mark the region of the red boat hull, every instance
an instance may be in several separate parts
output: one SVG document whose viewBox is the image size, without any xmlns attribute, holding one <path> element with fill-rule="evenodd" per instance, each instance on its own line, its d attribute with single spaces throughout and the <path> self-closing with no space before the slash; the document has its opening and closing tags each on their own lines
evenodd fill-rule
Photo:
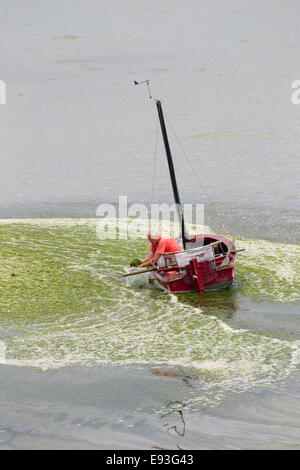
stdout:
<svg viewBox="0 0 300 470">
<path fill-rule="evenodd" d="M 215 235 L 197 235 L 189 244 L 189 250 L 195 246 L 208 245 L 215 242 L 219 242 L 217 245 L 219 251 L 210 259 L 200 260 L 196 256 L 191 258 L 188 263 L 184 267 L 172 266 L 165 268 L 159 268 L 154 274 L 155 280 L 159 287 L 173 293 L 201 292 L 226 289 L 231 285 L 234 279 L 234 267 L 236 252 L 234 244 L 230 239 Z"/>
</svg>

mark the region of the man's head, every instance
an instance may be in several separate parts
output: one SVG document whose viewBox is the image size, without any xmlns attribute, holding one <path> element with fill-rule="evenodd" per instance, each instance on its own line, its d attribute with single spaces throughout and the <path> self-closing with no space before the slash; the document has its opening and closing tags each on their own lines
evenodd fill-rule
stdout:
<svg viewBox="0 0 300 470">
<path fill-rule="evenodd" d="M 149 242 L 153 244 L 157 244 L 161 236 L 161 235 L 158 231 L 154 230 L 149 230 L 148 234 L 148 238 Z"/>
</svg>

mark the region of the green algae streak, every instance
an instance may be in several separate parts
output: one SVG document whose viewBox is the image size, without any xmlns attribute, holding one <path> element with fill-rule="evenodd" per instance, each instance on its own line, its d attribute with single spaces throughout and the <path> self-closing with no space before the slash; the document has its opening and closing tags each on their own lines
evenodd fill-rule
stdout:
<svg viewBox="0 0 300 470">
<path fill-rule="evenodd" d="M 235 330 L 226 323 L 226 317 L 236 309 L 235 296 L 237 292 L 257 300 L 266 299 L 278 302 L 299 300 L 298 274 L 294 261 L 298 248 L 259 241 L 237 241 L 238 248 L 245 247 L 247 251 L 238 257 L 235 286 L 228 291 L 191 296 L 169 295 L 153 287 L 145 286 L 130 288 L 121 276 L 131 259 L 143 257 L 147 250 L 147 243 L 144 239 L 128 240 L 108 240 L 97 238 L 95 220 L 34 220 L 15 223 L 0 223 L 0 307 L 1 337 L 6 347 L 6 362 L 10 364 L 48 368 L 76 364 L 146 364 L 152 367 L 176 368 L 176 373 L 196 377 L 201 385 L 201 390 L 195 399 L 208 400 L 209 391 L 218 383 L 225 390 L 236 386 L 240 390 L 255 384 L 273 381 L 290 373 L 298 356 L 298 349 L 293 343 L 241 330 Z M 277 275 L 278 265 L 282 271 Z"/>
<path fill-rule="evenodd" d="M 251 241 L 240 239 L 236 241 L 239 248 L 245 248 L 244 252 L 238 253 L 237 257 L 236 270 L 237 283 L 240 289 L 245 295 L 249 295 L 253 300 L 258 301 L 266 300 L 280 302 L 295 302 L 300 300 L 300 247 L 295 245 L 287 245 L 274 243 L 261 240 Z"/>
<path fill-rule="evenodd" d="M 1 291 L 0 310 L 1 320 L 5 321 L 7 317 L 26 320 L 35 316 L 41 319 L 50 315 L 82 313 L 91 311 L 88 298 L 99 299 L 103 302 L 107 301 L 107 286 L 118 280 L 118 276 L 129 263 L 130 259 L 139 259 L 146 253 L 147 243 L 140 239 L 127 242 L 123 240 L 102 240 L 97 238 L 94 224 L 76 222 L 61 224 L 54 220 L 38 224 L 28 222 L 0 224 L 0 283 Z M 300 296 L 300 248 L 296 246 L 273 244 L 269 242 L 237 240 L 235 244 L 247 250 L 237 255 L 236 274 L 236 285 L 240 291 L 256 300 L 283 301 L 298 301 Z"/>
<path fill-rule="evenodd" d="M 90 312 L 89 298 L 98 298 L 105 302 L 107 286 L 110 282 L 115 281 L 124 266 L 128 265 L 128 257 L 133 256 L 141 249 L 145 249 L 145 243 L 139 241 L 136 246 L 128 247 L 124 252 L 124 245 L 117 241 L 110 241 L 110 250 L 108 251 L 107 241 L 103 244 L 96 236 L 94 226 L 82 225 L 56 225 L 54 221 L 52 225 L 37 225 L 22 223 L 0 225 L 0 283 L 1 291 L 0 310 L 1 320 L 14 317 L 16 321 L 21 320 L 22 322 L 35 317 L 42 321 L 43 317 L 49 319 L 49 315 L 69 314 Z"/>
</svg>

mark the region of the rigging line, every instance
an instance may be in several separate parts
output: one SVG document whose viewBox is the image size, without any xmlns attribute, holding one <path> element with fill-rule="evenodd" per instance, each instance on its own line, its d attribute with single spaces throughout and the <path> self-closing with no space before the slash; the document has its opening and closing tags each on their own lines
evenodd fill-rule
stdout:
<svg viewBox="0 0 300 470">
<path fill-rule="evenodd" d="M 155 176 L 156 164 L 157 156 L 158 136 L 158 130 L 159 120 L 157 115 L 156 133 L 155 144 L 154 159 L 153 166 L 152 185 L 151 194 L 150 207 L 148 210 L 148 230 L 152 230 L 152 213 L 151 209 L 153 201 L 154 194 Z M 148 240 L 147 246 L 148 252 L 148 256 L 151 252 L 151 244 Z M 150 89 L 149 92 L 150 94 Z"/>
<path fill-rule="evenodd" d="M 216 210 L 213 203 L 210 200 L 197 174 L 190 161 L 173 127 L 165 112 L 165 116 L 168 123 L 177 141 L 177 142 L 181 149 L 193 173 L 205 197 L 210 204 L 214 211 L 216 216 L 218 220 L 219 219 L 219 215 Z M 223 223 L 219 222 L 226 236 L 228 237 L 228 234 L 226 229 Z"/>
<path fill-rule="evenodd" d="M 155 149 L 154 159 L 153 168 L 152 186 L 151 197 L 150 206 L 152 205 L 154 194 L 155 175 L 156 166 L 157 154 L 158 136 L 158 123 L 159 125 L 158 116 L 157 119 L 156 132 Z"/>
<path fill-rule="evenodd" d="M 152 186 L 151 194 L 150 207 L 148 211 L 149 216 L 148 223 L 148 229 L 152 231 L 152 211 L 151 211 L 153 200 L 154 195 L 155 175 L 156 165 L 157 155 L 158 135 L 158 130 L 159 120 L 157 115 L 156 133 L 155 146 L 154 158 L 153 167 Z M 151 243 L 147 242 L 147 246 L 149 250 L 149 255 L 151 252 Z"/>
</svg>

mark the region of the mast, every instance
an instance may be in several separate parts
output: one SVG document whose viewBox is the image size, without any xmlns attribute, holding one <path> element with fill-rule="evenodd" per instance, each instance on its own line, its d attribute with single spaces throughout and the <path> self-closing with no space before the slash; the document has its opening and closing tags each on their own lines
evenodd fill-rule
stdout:
<svg viewBox="0 0 300 470">
<path fill-rule="evenodd" d="M 171 152 L 169 144 L 167 132 L 160 100 L 156 100 L 156 104 L 158 112 L 162 134 L 165 147 L 169 170 L 172 186 L 175 203 L 178 211 L 179 220 L 181 221 L 181 232 L 184 251 L 186 248 L 186 236 L 184 220 L 182 207 L 181 203 L 178 189 L 173 161 Z"/>
</svg>

